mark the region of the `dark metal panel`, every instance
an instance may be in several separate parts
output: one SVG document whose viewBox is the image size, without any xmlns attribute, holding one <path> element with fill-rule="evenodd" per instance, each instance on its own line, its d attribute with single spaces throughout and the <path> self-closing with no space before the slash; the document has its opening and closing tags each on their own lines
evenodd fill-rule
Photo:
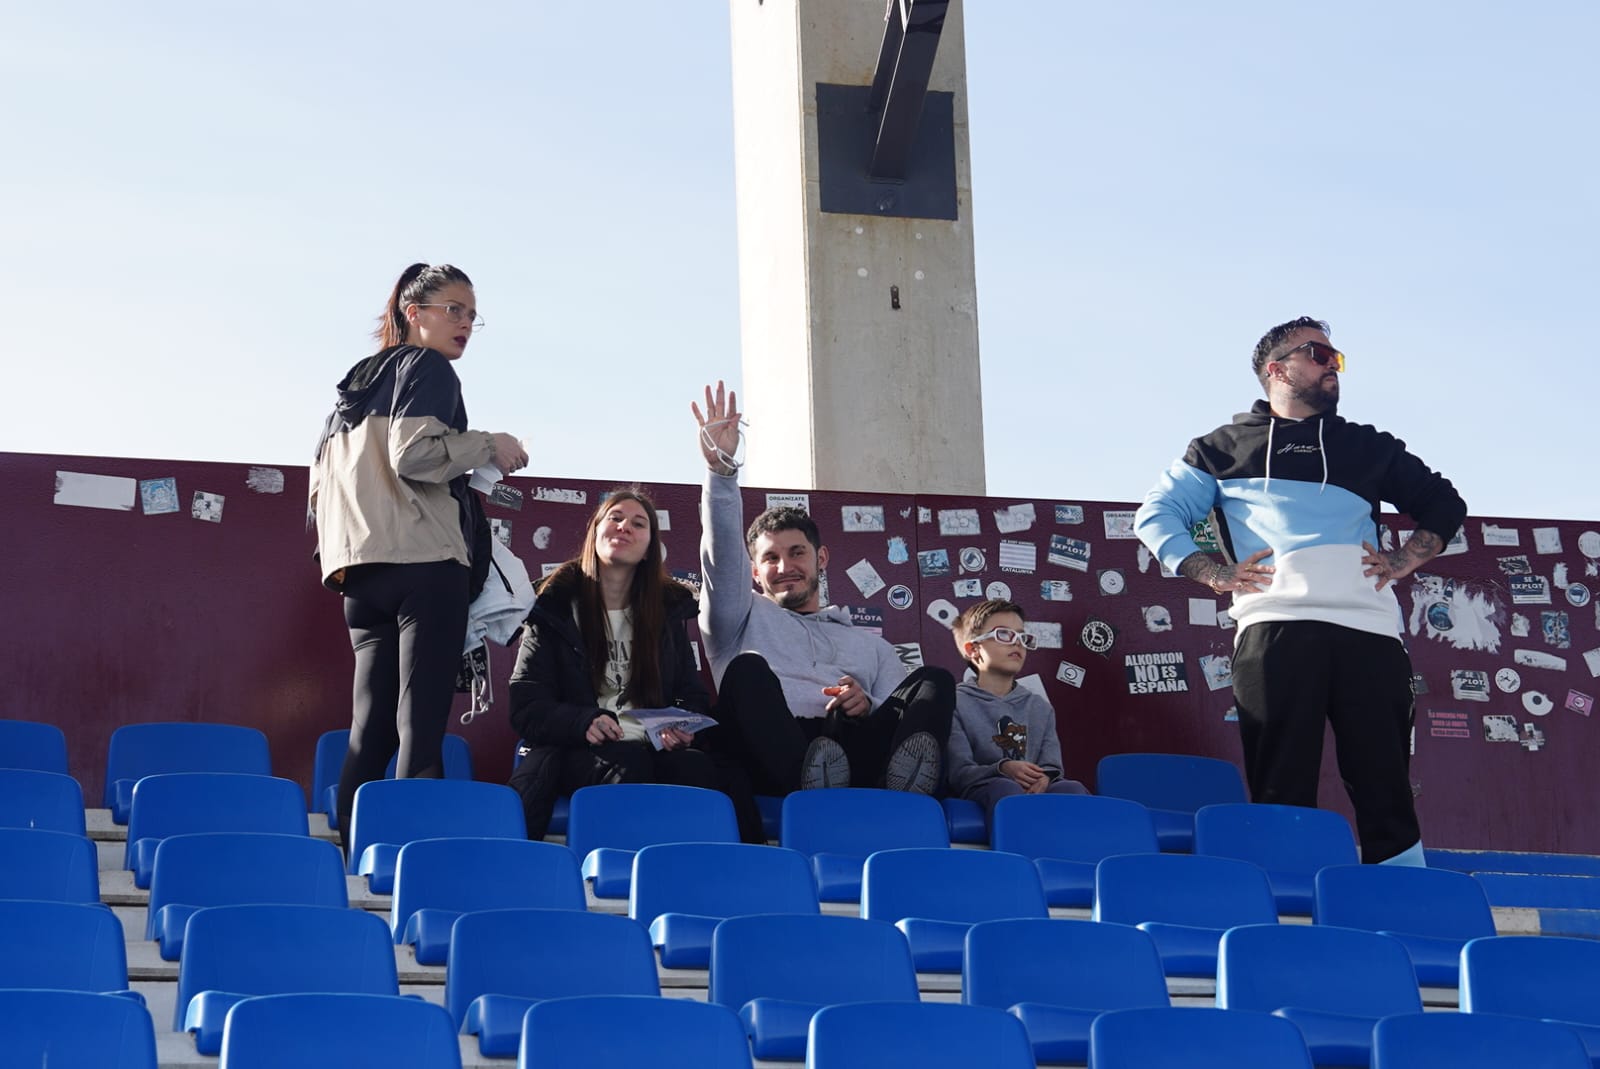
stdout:
<svg viewBox="0 0 1600 1069">
<path fill-rule="evenodd" d="M 953 220 L 958 218 L 952 92 L 927 92 L 917 120 L 916 134 L 910 141 L 904 179 L 878 179 L 869 174 L 879 117 L 869 108 L 871 87 L 818 83 L 816 88 L 821 209 L 825 212 Z"/>
</svg>

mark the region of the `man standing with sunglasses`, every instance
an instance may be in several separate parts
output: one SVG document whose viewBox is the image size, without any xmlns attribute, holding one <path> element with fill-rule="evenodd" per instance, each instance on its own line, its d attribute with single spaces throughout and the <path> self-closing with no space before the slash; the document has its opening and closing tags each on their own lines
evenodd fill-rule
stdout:
<svg viewBox="0 0 1600 1069">
<path fill-rule="evenodd" d="M 1303 316 L 1270 329 L 1255 348 L 1252 365 L 1267 397 L 1228 424 L 1196 439 L 1147 494 L 1135 520 L 1138 536 L 1165 566 L 1232 599 L 1229 610 L 1238 625 L 1232 669 L 1247 781 L 1255 802 L 1316 806 L 1325 722 L 1333 726 L 1339 769 L 1354 807 L 1363 861 L 1422 865 L 1424 856 L 1408 773 L 1412 714 L 1411 665 L 1401 640 L 1402 614 L 1392 585 L 1441 552 L 1466 517 L 1466 505 L 1449 481 L 1408 452 L 1399 438 L 1336 415 L 1345 356 L 1330 345 L 1327 323 Z M 1416 529 L 1396 535 L 1397 548 L 1387 548 L 1376 530 L 1381 501 L 1410 516 Z M 1223 559 L 1201 551 L 1191 532 L 1210 516 Z"/>
</svg>

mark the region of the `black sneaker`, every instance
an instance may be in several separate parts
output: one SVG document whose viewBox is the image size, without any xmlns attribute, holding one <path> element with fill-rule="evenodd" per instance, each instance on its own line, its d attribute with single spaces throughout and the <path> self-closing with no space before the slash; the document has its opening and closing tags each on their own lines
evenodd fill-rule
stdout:
<svg viewBox="0 0 1600 1069">
<path fill-rule="evenodd" d="M 829 738 L 820 736 L 811 742 L 806 751 L 803 760 L 800 786 L 802 790 L 839 787 L 848 787 L 850 783 L 850 771 L 848 757 L 838 743 Z"/>
<path fill-rule="evenodd" d="M 942 757 L 938 744 L 929 732 L 916 732 L 904 739 L 889 757 L 886 768 L 885 785 L 888 789 L 931 795 L 936 789 L 941 775 Z"/>
</svg>

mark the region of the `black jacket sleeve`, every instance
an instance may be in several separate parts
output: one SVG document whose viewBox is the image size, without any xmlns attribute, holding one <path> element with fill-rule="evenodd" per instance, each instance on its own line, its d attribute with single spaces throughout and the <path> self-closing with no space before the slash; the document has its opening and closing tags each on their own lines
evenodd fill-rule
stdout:
<svg viewBox="0 0 1600 1069">
<path fill-rule="evenodd" d="M 591 688 L 577 684 L 570 665 L 563 665 L 562 647 L 567 641 L 536 614 L 530 617 L 525 627 L 516 665 L 510 680 L 511 724 L 522 738 L 535 745 L 576 746 L 585 744 L 585 732 L 597 716 L 604 715 Z"/>
<path fill-rule="evenodd" d="M 1404 442 L 1391 436 L 1392 455 L 1383 482 L 1382 499 L 1391 503 L 1414 520 L 1419 528 L 1432 532 L 1448 543 L 1456 534 L 1467 514 L 1467 505 L 1448 479 L 1433 470 L 1406 449 Z"/>
</svg>

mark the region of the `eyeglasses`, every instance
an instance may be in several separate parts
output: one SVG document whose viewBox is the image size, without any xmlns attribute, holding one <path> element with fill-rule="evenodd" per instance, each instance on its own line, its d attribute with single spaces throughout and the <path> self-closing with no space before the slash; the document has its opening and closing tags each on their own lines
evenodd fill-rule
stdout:
<svg viewBox="0 0 1600 1069">
<path fill-rule="evenodd" d="M 1322 342 L 1308 341 L 1287 351 L 1281 356 L 1284 360 L 1294 353 L 1305 351 L 1306 357 L 1319 366 L 1326 367 L 1331 365 L 1334 371 L 1343 373 L 1346 366 L 1345 354 Z"/>
<path fill-rule="evenodd" d="M 1003 645 L 1021 644 L 1025 650 L 1033 650 L 1037 648 L 1038 642 L 1037 636 L 1029 632 L 1019 631 L 1005 627 L 995 627 L 989 631 L 974 637 L 968 641 L 975 644 L 992 638 Z"/>
<path fill-rule="evenodd" d="M 437 308 L 442 309 L 445 316 L 455 323 L 470 323 L 473 331 L 481 330 L 485 324 L 483 319 L 472 309 L 457 303 L 452 302 L 443 304 L 419 303 L 416 307 Z"/>
</svg>

